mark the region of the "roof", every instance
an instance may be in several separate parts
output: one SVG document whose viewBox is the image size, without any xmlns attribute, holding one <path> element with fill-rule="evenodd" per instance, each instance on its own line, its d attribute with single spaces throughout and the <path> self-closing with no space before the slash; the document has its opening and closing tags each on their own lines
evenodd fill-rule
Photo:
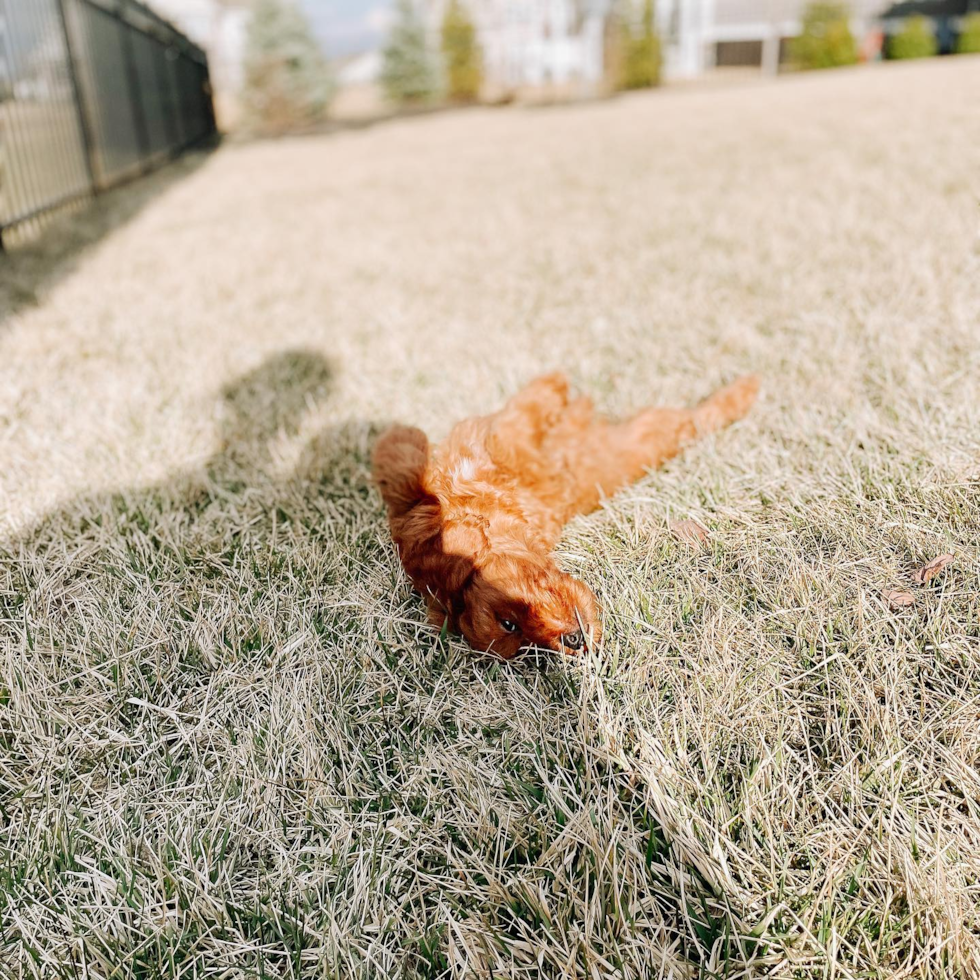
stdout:
<svg viewBox="0 0 980 980">
<path fill-rule="evenodd" d="M 935 19 L 963 17 L 972 9 L 980 10 L 977 0 L 900 0 L 884 10 L 881 16 L 885 19 L 892 19 L 905 18 L 916 15 L 922 15 Z"/>
</svg>

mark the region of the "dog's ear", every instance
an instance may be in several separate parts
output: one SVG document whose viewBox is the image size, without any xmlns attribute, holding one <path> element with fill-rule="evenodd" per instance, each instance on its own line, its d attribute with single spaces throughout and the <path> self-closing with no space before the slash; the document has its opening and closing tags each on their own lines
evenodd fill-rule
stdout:
<svg viewBox="0 0 980 980">
<path fill-rule="evenodd" d="M 379 439 L 374 449 L 372 464 L 373 476 L 392 518 L 402 517 L 422 500 L 428 497 L 424 487 L 424 479 L 429 457 L 429 444 L 426 435 L 417 428 L 396 425 L 385 432 Z"/>
<path fill-rule="evenodd" d="M 448 555 L 442 552 L 425 552 L 419 556 L 412 568 L 423 582 L 431 583 L 428 587 L 428 597 L 430 612 L 435 609 L 444 616 L 448 616 L 451 628 L 458 630 L 458 618 L 466 609 L 466 591 L 473 579 L 474 567 L 472 562 L 460 556 Z"/>
</svg>

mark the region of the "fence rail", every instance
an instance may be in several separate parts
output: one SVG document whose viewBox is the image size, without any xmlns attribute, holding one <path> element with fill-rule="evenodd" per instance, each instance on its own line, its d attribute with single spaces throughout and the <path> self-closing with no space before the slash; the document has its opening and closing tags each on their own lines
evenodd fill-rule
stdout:
<svg viewBox="0 0 980 980">
<path fill-rule="evenodd" d="M 0 0 L 0 243 L 33 224 L 46 213 L 148 171 L 216 132 L 206 54 L 175 28 L 137 0 Z"/>
</svg>

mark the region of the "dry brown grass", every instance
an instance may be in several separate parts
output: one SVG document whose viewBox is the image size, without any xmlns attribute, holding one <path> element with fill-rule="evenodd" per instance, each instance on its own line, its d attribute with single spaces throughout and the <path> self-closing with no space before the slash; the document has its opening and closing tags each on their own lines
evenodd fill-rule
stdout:
<svg viewBox="0 0 980 980">
<path fill-rule="evenodd" d="M 40 251 L 18 255 L 4 271 L 8 316 L 0 326 L 0 852 L 0 974 L 29 977 L 964 977 L 980 976 L 980 611 L 977 537 L 980 526 L 980 59 L 965 57 L 712 92 L 661 92 L 576 108 L 452 113 L 341 135 L 222 149 L 57 275 Z M 591 661 L 528 660 L 502 667 L 434 634 L 398 568 L 366 467 L 372 434 L 390 418 L 419 423 L 437 437 L 457 417 L 491 408 L 535 372 L 563 365 L 611 413 L 652 401 L 689 401 L 743 370 L 763 374 L 766 395 L 754 415 L 569 528 L 560 556 L 605 602 L 604 649 Z M 669 522 L 687 517 L 710 529 L 710 546 L 698 551 L 670 535 Z M 912 585 L 911 570 L 945 551 L 956 558 L 931 584 Z M 915 605 L 893 613 L 881 597 L 887 588 L 912 589 Z"/>
</svg>

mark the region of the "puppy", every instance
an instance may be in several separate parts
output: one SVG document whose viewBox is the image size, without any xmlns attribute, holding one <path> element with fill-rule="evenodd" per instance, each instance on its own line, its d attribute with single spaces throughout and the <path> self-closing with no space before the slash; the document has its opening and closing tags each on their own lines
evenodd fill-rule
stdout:
<svg viewBox="0 0 980 980">
<path fill-rule="evenodd" d="M 573 654 L 601 638 L 596 598 L 582 582 L 558 569 L 550 554 L 567 520 L 595 509 L 601 500 L 677 454 L 687 443 L 743 417 L 757 398 L 758 380 L 750 376 L 741 378 L 692 409 L 646 408 L 627 421 L 615 422 L 596 417 L 589 398 L 570 399 L 567 379 L 560 373 L 535 379 L 496 413 L 459 422 L 442 444 L 433 449 L 420 429 L 396 425 L 378 440 L 373 455 L 373 474 L 387 508 L 391 532 L 407 574 L 427 600 L 430 622 L 460 632 L 472 647 L 510 659 L 523 647 L 536 646 Z"/>
</svg>

